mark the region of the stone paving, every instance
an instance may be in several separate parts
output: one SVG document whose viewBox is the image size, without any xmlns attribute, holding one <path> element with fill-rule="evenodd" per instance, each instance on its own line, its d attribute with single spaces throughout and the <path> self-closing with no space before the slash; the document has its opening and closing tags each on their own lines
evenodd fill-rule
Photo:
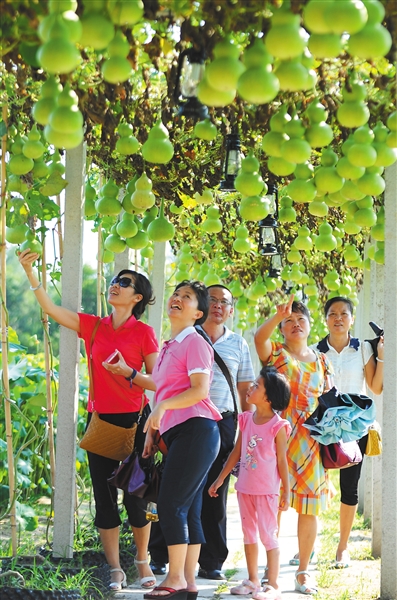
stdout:
<svg viewBox="0 0 397 600">
<path fill-rule="evenodd" d="M 231 597 L 228 590 L 247 576 L 241 527 L 236 494 L 230 492 L 228 502 L 228 540 L 229 556 L 222 571 L 229 569 L 237 569 L 236 573 L 226 582 L 201 579 L 196 579 L 199 591 L 199 598 L 212 598 L 216 596 L 225 600 Z M 280 561 L 281 566 L 280 571 L 279 583 L 283 596 L 283 600 L 298 600 L 309 597 L 294 591 L 294 574 L 298 568 L 289 565 L 289 560 L 298 551 L 298 545 L 296 533 L 297 523 L 297 515 L 295 510 L 291 509 L 282 515 L 280 535 L 280 550 L 281 554 Z M 116 599 L 143 600 L 144 592 L 137 581 L 129 584 L 127 588 L 114 594 Z M 259 573 L 262 574 L 266 561 L 266 552 L 260 543 L 259 548 Z M 311 565 L 308 570 L 312 571 L 316 569 L 315 565 Z M 157 577 L 160 583 L 161 578 Z M 249 598 L 249 595 L 242 598 Z"/>
</svg>

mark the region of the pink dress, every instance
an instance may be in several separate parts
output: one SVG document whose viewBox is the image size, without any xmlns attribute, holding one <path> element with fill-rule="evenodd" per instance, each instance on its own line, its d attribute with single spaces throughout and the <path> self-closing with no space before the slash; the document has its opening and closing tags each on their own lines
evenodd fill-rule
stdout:
<svg viewBox="0 0 397 600">
<path fill-rule="evenodd" d="M 288 438 L 291 431 L 291 427 L 288 421 L 280 417 L 277 413 L 266 423 L 259 425 L 255 424 L 253 417 L 255 413 L 245 412 L 238 416 L 239 426 L 242 439 L 239 475 L 235 485 L 237 492 L 245 545 L 257 543 L 258 531 L 261 540 L 267 551 L 278 547 L 277 528 L 278 501 L 280 486 L 280 477 L 278 469 L 275 438 L 282 427 L 286 428 Z"/>
</svg>

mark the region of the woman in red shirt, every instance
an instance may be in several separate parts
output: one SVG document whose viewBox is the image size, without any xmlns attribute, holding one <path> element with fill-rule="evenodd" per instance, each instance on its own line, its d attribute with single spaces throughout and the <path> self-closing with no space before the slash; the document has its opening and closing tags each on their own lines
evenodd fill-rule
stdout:
<svg viewBox="0 0 397 600">
<path fill-rule="evenodd" d="M 94 398 L 89 397 L 87 425 L 90 420 L 94 406 L 102 419 L 115 425 L 128 428 L 137 420 L 143 401 L 144 409 L 136 435 L 136 448 L 142 453 L 144 442 L 143 427 L 150 412 L 147 398 L 143 389 L 155 389 L 150 375 L 158 354 L 158 345 L 153 328 L 139 321 L 147 305 L 153 301 L 151 284 L 146 277 L 132 270 L 124 270 L 111 280 L 108 292 L 108 301 L 112 308 L 111 315 L 101 319 L 92 344 L 92 367 Z M 119 560 L 119 527 L 121 523 L 117 502 L 117 490 L 106 481 L 118 465 L 117 461 L 88 452 L 89 467 L 93 486 L 96 512 L 94 524 L 98 528 L 105 555 L 111 571 L 110 589 L 116 591 L 127 585 L 126 577 Z M 33 263 L 39 256 L 27 250 L 19 254 L 19 259 L 39 303 L 44 312 L 60 324 L 77 332 L 78 336 L 84 340 L 88 355 L 92 333 L 99 317 L 75 312 L 54 304 L 43 288 L 32 268 Z M 126 494 L 123 500 L 132 529 L 137 550 L 136 561 L 143 588 L 152 587 L 156 582 L 148 563 L 147 550 L 150 528 L 145 515 L 146 501 Z M 105 361 L 113 351 L 117 351 L 116 361 L 111 364 Z M 140 373 L 144 364 L 146 373 Z"/>
</svg>

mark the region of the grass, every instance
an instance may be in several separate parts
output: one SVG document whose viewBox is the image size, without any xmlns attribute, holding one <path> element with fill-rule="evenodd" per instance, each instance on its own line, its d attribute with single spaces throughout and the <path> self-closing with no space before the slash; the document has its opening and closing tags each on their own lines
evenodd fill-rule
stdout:
<svg viewBox="0 0 397 600">
<path fill-rule="evenodd" d="M 380 560 L 375 560 L 371 554 L 371 532 L 370 525 L 361 515 L 357 514 L 349 543 L 349 548 L 352 565 L 347 569 L 334 569 L 333 565 L 339 537 L 339 509 L 340 497 L 339 492 L 332 500 L 328 509 L 320 516 L 321 532 L 319 537 L 318 560 L 316 580 L 320 590 L 315 600 L 373 600 L 379 597 L 380 585 Z M 331 480 L 337 489 L 339 489 L 339 474 L 336 470 L 331 472 Z"/>
</svg>

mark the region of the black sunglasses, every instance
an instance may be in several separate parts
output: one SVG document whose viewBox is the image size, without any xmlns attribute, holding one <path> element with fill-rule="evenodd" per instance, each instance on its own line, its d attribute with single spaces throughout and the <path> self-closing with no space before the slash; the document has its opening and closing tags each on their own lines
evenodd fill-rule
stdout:
<svg viewBox="0 0 397 600">
<path fill-rule="evenodd" d="M 126 277 L 122 277 L 116 276 L 111 281 L 109 285 L 112 285 L 119 284 L 120 287 L 126 288 L 132 286 L 135 290 L 135 287 L 130 278 Z"/>
</svg>

